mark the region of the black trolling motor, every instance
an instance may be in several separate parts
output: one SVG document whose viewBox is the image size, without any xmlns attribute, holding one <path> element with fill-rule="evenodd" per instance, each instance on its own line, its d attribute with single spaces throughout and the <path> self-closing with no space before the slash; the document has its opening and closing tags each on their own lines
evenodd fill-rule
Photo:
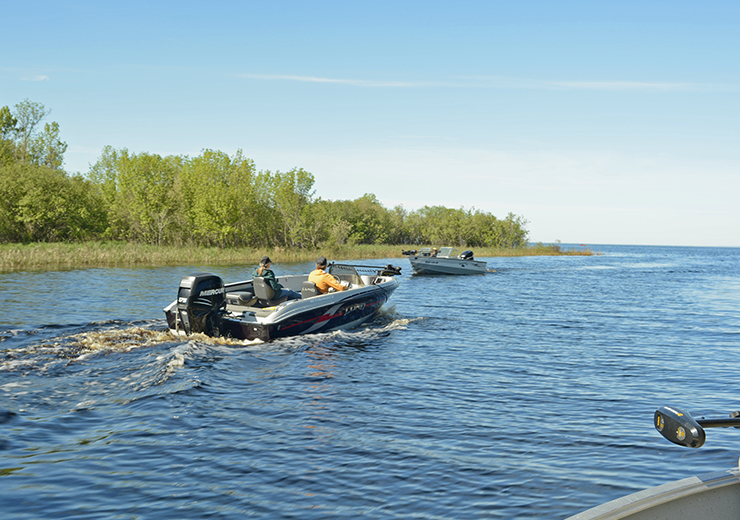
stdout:
<svg viewBox="0 0 740 520">
<path fill-rule="evenodd" d="M 706 437 L 705 428 L 726 427 L 740 428 L 740 411 L 732 412 L 728 419 L 694 419 L 690 413 L 673 407 L 664 406 L 655 411 L 654 422 L 657 431 L 664 437 L 675 444 L 686 447 L 699 448 L 705 443 Z"/>
</svg>

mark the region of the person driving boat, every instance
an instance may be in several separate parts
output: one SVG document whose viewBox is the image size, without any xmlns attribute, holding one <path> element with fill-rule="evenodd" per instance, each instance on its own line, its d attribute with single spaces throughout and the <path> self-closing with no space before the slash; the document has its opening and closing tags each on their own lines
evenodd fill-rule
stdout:
<svg viewBox="0 0 740 520">
<path fill-rule="evenodd" d="M 337 291 L 343 291 L 348 289 L 348 287 L 340 283 L 335 277 L 330 274 L 325 272 L 328 263 L 326 257 L 321 257 L 317 258 L 316 269 L 309 274 L 308 281 L 313 282 L 316 286 L 317 290 L 322 294 L 328 293 L 331 287 Z"/>
</svg>

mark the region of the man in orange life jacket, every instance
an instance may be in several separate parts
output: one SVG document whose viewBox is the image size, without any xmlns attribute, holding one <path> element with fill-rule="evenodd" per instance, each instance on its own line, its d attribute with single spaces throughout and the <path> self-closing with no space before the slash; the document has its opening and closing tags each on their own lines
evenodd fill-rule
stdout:
<svg viewBox="0 0 740 520">
<path fill-rule="evenodd" d="M 309 274 L 308 281 L 314 282 L 318 290 L 322 295 L 328 292 L 330 287 L 335 289 L 337 291 L 342 291 L 349 288 L 339 283 L 334 276 L 324 271 L 327 265 L 327 259 L 324 257 L 318 257 L 316 264 L 316 269 Z"/>
</svg>

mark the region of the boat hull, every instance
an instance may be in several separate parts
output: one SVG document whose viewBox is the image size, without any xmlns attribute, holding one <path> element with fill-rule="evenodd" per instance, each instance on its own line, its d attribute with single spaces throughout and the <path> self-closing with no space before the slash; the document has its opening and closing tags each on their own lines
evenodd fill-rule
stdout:
<svg viewBox="0 0 740 520">
<path fill-rule="evenodd" d="M 273 309 L 267 309 L 262 311 L 241 313 L 229 312 L 222 315 L 220 335 L 241 340 L 256 340 L 267 341 L 279 338 L 299 335 L 349 329 L 356 327 L 372 318 L 389 299 L 399 285 L 395 278 L 385 282 L 345 291 L 331 293 L 304 299 L 289 301 Z M 178 322 L 177 305 L 173 304 L 164 309 L 170 331 L 177 335 L 187 335 Z"/>
<path fill-rule="evenodd" d="M 374 285 L 366 290 L 354 292 L 346 291 L 312 298 L 312 301 L 330 296 L 318 307 L 314 301 L 312 306 L 302 306 L 300 300 L 291 303 L 280 316 L 275 316 L 274 320 L 261 323 L 254 323 L 237 319 L 225 319 L 224 322 L 227 327 L 227 334 L 233 338 L 250 340 L 259 339 L 264 341 L 291 336 L 355 328 L 373 317 L 388 300 L 398 284 L 383 288 Z"/>
<path fill-rule="evenodd" d="M 465 275 L 484 274 L 487 270 L 487 264 L 485 261 L 452 259 L 435 257 L 421 256 L 414 256 L 409 258 L 414 274 L 445 275 Z"/>
<path fill-rule="evenodd" d="M 680 518 L 698 518 L 708 520 L 724 520 L 737 519 L 740 514 L 740 472 L 736 469 L 700 476 L 692 477 L 635 493 L 601 505 L 571 517 L 566 520 L 674 520 Z"/>
</svg>

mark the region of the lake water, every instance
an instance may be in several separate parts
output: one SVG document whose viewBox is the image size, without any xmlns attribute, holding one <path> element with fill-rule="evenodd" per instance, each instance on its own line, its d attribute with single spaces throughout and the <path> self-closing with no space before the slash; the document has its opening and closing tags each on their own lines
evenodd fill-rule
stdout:
<svg viewBox="0 0 740 520">
<path fill-rule="evenodd" d="M 682 407 L 698 416 L 723 417 L 740 408 L 738 364 L 740 349 L 740 248 L 589 246 L 602 254 L 586 257 L 487 258 L 493 273 L 472 277 L 414 277 L 406 259 L 362 260 L 363 265 L 397 264 L 404 268 L 400 286 L 378 319 L 357 331 L 308 336 L 252 345 L 203 338 L 175 339 L 167 335 L 162 308 L 174 299 L 181 276 L 206 269 L 230 281 L 247 278 L 253 266 L 75 270 L 0 274 L 0 507 L 3 519 L 73 518 L 77 519 L 406 518 L 443 519 L 492 518 L 565 518 L 595 505 L 649 487 L 738 465 L 740 429 L 710 429 L 703 449 L 680 448 L 664 440 L 652 426 L 653 412 L 663 404 Z M 273 265 L 278 274 L 307 273 L 311 264 Z"/>
</svg>

